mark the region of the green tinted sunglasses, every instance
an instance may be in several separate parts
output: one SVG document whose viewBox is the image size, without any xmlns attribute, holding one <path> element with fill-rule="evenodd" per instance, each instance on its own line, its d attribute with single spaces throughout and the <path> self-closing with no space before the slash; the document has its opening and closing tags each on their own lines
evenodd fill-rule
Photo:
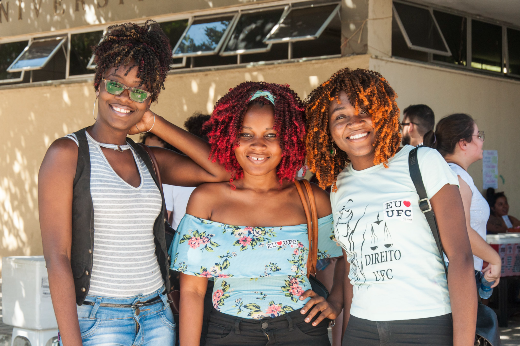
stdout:
<svg viewBox="0 0 520 346">
<path fill-rule="evenodd" d="M 130 99 L 136 102 L 143 103 L 152 94 L 144 90 L 132 87 L 129 87 L 119 82 L 106 79 L 102 79 L 105 83 L 105 88 L 107 92 L 113 95 L 121 95 L 127 88 L 129 91 L 129 95 Z"/>
</svg>

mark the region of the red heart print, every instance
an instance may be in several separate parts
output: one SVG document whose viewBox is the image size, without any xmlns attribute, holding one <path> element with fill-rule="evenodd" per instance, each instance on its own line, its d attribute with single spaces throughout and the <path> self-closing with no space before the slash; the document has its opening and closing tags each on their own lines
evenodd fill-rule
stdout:
<svg viewBox="0 0 520 346">
<path fill-rule="evenodd" d="M 404 201 L 403 203 L 406 207 L 410 207 L 411 204 L 410 201 Z"/>
<path fill-rule="evenodd" d="M 276 244 L 280 246 L 282 245 L 282 241 L 278 241 Z"/>
</svg>

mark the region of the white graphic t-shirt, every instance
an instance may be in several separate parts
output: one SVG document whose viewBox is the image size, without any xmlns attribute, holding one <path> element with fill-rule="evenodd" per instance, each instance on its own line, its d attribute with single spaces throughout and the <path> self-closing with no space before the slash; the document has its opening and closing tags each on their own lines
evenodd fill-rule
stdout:
<svg viewBox="0 0 520 346">
<path fill-rule="evenodd" d="M 337 177 L 338 192 L 331 193 L 331 198 L 336 238 L 346 252 L 350 267 L 349 279 L 354 287 L 354 294 L 350 314 L 359 318 L 375 321 L 405 320 L 440 316 L 451 312 L 450 302 L 444 268 L 434 239 L 428 224 L 418 205 L 418 195 L 409 174 L 408 157 L 410 151 L 415 147 L 407 145 L 389 160 L 388 169 L 381 164 L 361 171 L 355 171 L 350 164 Z M 430 199 L 446 184 L 458 185 L 458 179 L 441 155 L 435 150 L 428 148 L 420 148 L 418 152 L 418 161 L 427 194 Z"/>
</svg>

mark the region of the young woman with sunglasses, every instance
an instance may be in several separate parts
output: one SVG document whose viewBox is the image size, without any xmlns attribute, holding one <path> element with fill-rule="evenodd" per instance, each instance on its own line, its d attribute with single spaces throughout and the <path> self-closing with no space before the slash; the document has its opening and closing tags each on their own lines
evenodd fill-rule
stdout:
<svg viewBox="0 0 520 346">
<path fill-rule="evenodd" d="M 171 49 L 168 39 L 155 22 L 148 22 L 142 26 L 130 23 L 110 27 L 95 50 L 97 68 L 94 80 L 97 103 L 93 112 L 98 115 L 93 125 L 54 142 L 47 151 L 39 173 L 39 212 L 44 254 L 48 271 L 51 296 L 59 329 L 61 345 L 174 345 L 174 321 L 165 293 L 169 286 L 167 252 L 164 233 L 164 205 L 152 162 L 146 151 L 128 138 L 127 134 L 152 132 L 186 153 L 186 157 L 162 148 L 150 148 L 156 158 L 163 183 L 195 186 L 201 183 L 229 179 L 228 173 L 217 164 L 209 161 L 209 145 L 149 111 L 150 104 L 156 100 L 163 85 L 171 60 Z"/>
<path fill-rule="evenodd" d="M 483 271 L 485 279 L 489 282 L 495 282 L 492 287 L 498 286 L 501 273 L 501 259 L 499 255 L 486 241 L 486 227 L 490 214 L 490 209 L 486 200 L 475 185 L 472 178 L 467 171 L 470 165 L 482 159 L 483 157 L 484 132 L 480 130 L 472 117 L 466 114 L 452 114 L 440 120 L 437 125 L 433 135 L 425 137 L 425 144 L 438 150 L 458 177 L 461 195 L 464 207 L 467 230 L 474 259 L 474 269 L 482 272 L 483 261 L 490 263 Z"/>
<path fill-rule="evenodd" d="M 329 345 L 327 325 L 341 310 L 341 303 L 333 306 L 313 292 L 307 276 L 308 234 L 304 209 L 293 180 L 304 163 L 304 111 L 298 96 L 287 86 L 270 83 L 245 82 L 232 89 L 218 101 L 208 125 L 212 158 L 223 164 L 233 177 L 231 182 L 201 185 L 193 192 L 171 248 L 172 269 L 181 271 L 180 331 L 180 344 L 184 346 L 199 345 L 203 314 L 203 302 L 209 277 L 214 280 L 213 303 L 205 345 Z M 318 258 L 338 257 L 342 254 L 333 237 L 331 208 L 327 193 L 313 185 L 313 191 L 316 199 L 319 228 L 318 244 Z M 332 289 L 331 296 L 342 295 L 342 284 Z"/>
<path fill-rule="evenodd" d="M 322 188 L 332 185 L 331 201 L 334 218 L 336 238 L 345 251 L 349 281 L 345 282 L 344 322 L 348 323 L 343 340 L 344 345 L 474 345 L 477 303 L 471 251 L 465 226 L 463 206 L 457 186 L 458 180 L 438 152 L 429 148 L 418 148 L 418 162 L 428 197 L 435 214 L 443 246 L 450 263 L 448 281 L 445 275 L 442 259 L 429 226 L 419 207 L 417 191 L 410 177 L 408 161 L 409 153 L 414 147 L 406 146 L 400 149 L 399 116 L 395 93 L 386 80 L 378 73 L 366 70 L 351 70 L 347 68 L 337 72 L 328 80 L 312 92 L 306 101 L 307 123 L 307 161 L 311 171 L 315 172 Z"/>
</svg>

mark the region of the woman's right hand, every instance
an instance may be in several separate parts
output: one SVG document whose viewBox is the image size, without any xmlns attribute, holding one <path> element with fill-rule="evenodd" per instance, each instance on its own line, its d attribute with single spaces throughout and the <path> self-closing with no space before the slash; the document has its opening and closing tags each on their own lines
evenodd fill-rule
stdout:
<svg viewBox="0 0 520 346">
<path fill-rule="evenodd" d="M 490 287 L 492 288 L 496 287 L 499 283 L 500 282 L 501 270 L 501 263 L 496 264 L 492 264 L 490 263 L 487 267 L 482 270 L 485 279 L 489 282 L 495 281 L 494 282 L 494 284 Z"/>
</svg>

